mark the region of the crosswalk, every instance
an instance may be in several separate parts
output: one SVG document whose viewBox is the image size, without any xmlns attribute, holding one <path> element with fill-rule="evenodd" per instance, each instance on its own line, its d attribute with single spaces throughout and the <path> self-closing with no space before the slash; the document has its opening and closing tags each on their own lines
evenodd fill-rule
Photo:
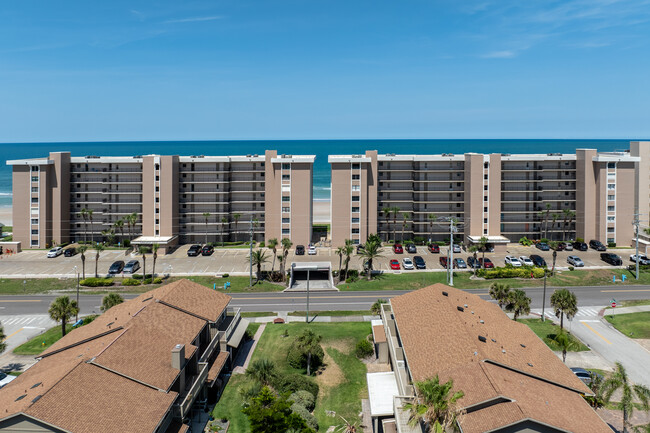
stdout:
<svg viewBox="0 0 650 433">
<path fill-rule="evenodd" d="M 12 316 L 0 317 L 0 322 L 4 326 L 17 326 L 24 327 L 33 326 L 38 327 L 51 326 L 53 322 L 48 316 L 44 315 L 32 315 L 30 316 Z"/>
<path fill-rule="evenodd" d="M 595 318 L 599 317 L 599 311 L 606 307 L 603 306 L 591 306 L 587 307 L 580 307 L 574 318 L 580 320 L 580 319 Z M 552 308 L 545 308 L 545 316 L 550 319 L 555 319 L 556 317 Z M 536 315 L 541 316 L 542 312 L 541 307 L 536 309 L 531 309 L 531 313 Z"/>
</svg>

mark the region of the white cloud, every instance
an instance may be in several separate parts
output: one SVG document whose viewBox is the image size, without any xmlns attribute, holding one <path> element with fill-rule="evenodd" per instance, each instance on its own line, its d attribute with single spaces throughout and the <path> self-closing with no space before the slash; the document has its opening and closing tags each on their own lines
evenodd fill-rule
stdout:
<svg viewBox="0 0 650 433">
<path fill-rule="evenodd" d="M 490 59 L 509 58 L 513 58 L 517 56 L 517 52 L 510 50 L 504 50 L 500 51 L 496 51 L 488 53 L 485 54 L 480 57 Z"/>
<path fill-rule="evenodd" d="M 177 23 L 179 23 L 200 22 L 218 20 L 224 18 L 221 16 L 205 16 L 203 17 L 194 17 L 179 19 L 169 20 L 162 22 L 166 24 Z"/>
</svg>

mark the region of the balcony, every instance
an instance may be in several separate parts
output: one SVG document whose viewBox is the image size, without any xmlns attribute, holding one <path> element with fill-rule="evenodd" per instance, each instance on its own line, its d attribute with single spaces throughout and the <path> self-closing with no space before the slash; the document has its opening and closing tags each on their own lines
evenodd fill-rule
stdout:
<svg viewBox="0 0 650 433">
<path fill-rule="evenodd" d="M 225 340 L 231 339 L 230 338 L 240 320 L 240 315 L 241 309 L 239 308 L 228 307 L 226 312 L 226 316 L 224 320 L 218 325 L 218 330 L 224 333 Z"/>
<path fill-rule="evenodd" d="M 174 411 L 177 418 L 184 419 L 191 415 L 191 408 L 207 378 L 209 366 L 207 362 L 198 362 L 199 370 L 198 375 L 188 378 L 187 383 L 189 384 L 179 396 L 177 401 L 181 402 L 174 405 Z"/>
</svg>

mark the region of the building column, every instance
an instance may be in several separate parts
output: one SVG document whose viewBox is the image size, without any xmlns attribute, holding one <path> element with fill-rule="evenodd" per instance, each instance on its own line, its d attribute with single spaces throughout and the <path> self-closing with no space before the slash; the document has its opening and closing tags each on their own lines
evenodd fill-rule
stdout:
<svg viewBox="0 0 650 433">
<path fill-rule="evenodd" d="M 484 198 L 487 194 L 484 189 L 484 158 L 482 154 L 469 153 L 465 154 L 464 171 L 464 236 L 476 236 L 480 237 L 484 235 L 484 205 L 488 204 L 484 202 Z"/>
</svg>

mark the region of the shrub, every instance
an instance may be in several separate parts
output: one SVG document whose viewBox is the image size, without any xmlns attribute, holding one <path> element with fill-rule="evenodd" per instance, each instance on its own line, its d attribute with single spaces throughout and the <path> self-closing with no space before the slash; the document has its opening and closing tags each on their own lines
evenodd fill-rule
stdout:
<svg viewBox="0 0 650 433">
<path fill-rule="evenodd" d="M 299 405 L 305 408 L 310 412 L 314 410 L 315 404 L 315 399 L 313 395 L 309 392 L 304 390 L 300 390 L 293 393 L 289 396 L 289 400 L 293 401 L 294 403 Z"/>
<path fill-rule="evenodd" d="M 89 287 L 97 287 L 112 286 L 113 284 L 113 279 L 111 278 L 98 278 L 90 277 L 80 281 L 80 285 L 82 286 Z"/>
<path fill-rule="evenodd" d="M 355 353 L 356 357 L 361 359 L 368 357 L 374 353 L 374 349 L 373 344 L 365 338 L 358 341 L 355 348 Z"/>
<path fill-rule="evenodd" d="M 136 286 L 141 284 L 139 280 L 134 278 L 126 278 L 122 281 L 122 285 L 125 286 Z"/>
<path fill-rule="evenodd" d="M 141 273 L 139 274 L 134 274 L 133 273 L 132 278 L 140 280 L 144 278 L 143 277 Z M 150 279 L 152 278 L 152 274 L 146 274 L 146 279 Z"/>
<path fill-rule="evenodd" d="M 289 349 L 287 355 L 288 364 L 297 369 L 304 368 L 307 368 L 307 359 L 308 357 L 306 352 L 294 344 L 292 344 Z M 311 368 L 313 372 L 321 366 L 324 356 L 324 352 L 321 346 L 318 344 L 314 346 L 311 358 Z"/>
<path fill-rule="evenodd" d="M 541 238 L 539 242 L 541 243 L 545 243 L 547 244 L 549 243 L 549 239 L 547 238 Z"/>
<path fill-rule="evenodd" d="M 291 393 L 302 390 L 306 391 L 312 394 L 316 400 L 319 390 L 319 386 L 312 379 L 300 374 L 289 374 L 278 377 L 274 386 L 280 393 Z"/>
<path fill-rule="evenodd" d="M 157 278 L 153 279 L 153 284 L 161 284 L 162 282 L 162 278 L 160 277 L 155 277 Z"/>
<path fill-rule="evenodd" d="M 294 403 L 291 407 L 291 411 L 299 416 L 304 420 L 308 427 L 309 427 L 315 431 L 318 430 L 318 423 L 315 416 L 308 411 L 304 406 Z"/>
<path fill-rule="evenodd" d="M 607 246 L 610 248 L 615 248 L 616 246 L 616 242 L 608 242 Z"/>
<path fill-rule="evenodd" d="M 259 248 L 264 248 L 265 246 L 265 242 L 263 241 L 259 243 Z"/>
<path fill-rule="evenodd" d="M 229 274 L 228 273 L 224 273 L 222 276 L 222 278 L 228 278 L 229 276 Z"/>
<path fill-rule="evenodd" d="M 568 267 L 569 271 L 574 271 L 574 267 L 572 266 L 570 266 Z"/>
<path fill-rule="evenodd" d="M 544 274 L 544 269 L 538 268 L 524 267 L 516 268 L 509 266 L 507 267 L 500 267 L 492 269 L 480 269 L 477 271 L 477 275 L 486 279 L 505 278 L 531 278 L 531 271 L 534 278 L 543 278 Z"/>
<path fill-rule="evenodd" d="M 533 244 L 532 240 L 531 240 L 526 237 L 522 237 L 521 239 L 520 237 L 519 243 L 524 246 L 530 246 Z"/>
<path fill-rule="evenodd" d="M 417 236 L 413 238 L 413 242 L 418 245 L 424 245 L 425 241 L 425 238 L 423 237 Z"/>
<path fill-rule="evenodd" d="M 584 243 L 584 238 L 582 238 L 578 237 L 577 239 L 576 237 L 576 242 Z"/>
</svg>

